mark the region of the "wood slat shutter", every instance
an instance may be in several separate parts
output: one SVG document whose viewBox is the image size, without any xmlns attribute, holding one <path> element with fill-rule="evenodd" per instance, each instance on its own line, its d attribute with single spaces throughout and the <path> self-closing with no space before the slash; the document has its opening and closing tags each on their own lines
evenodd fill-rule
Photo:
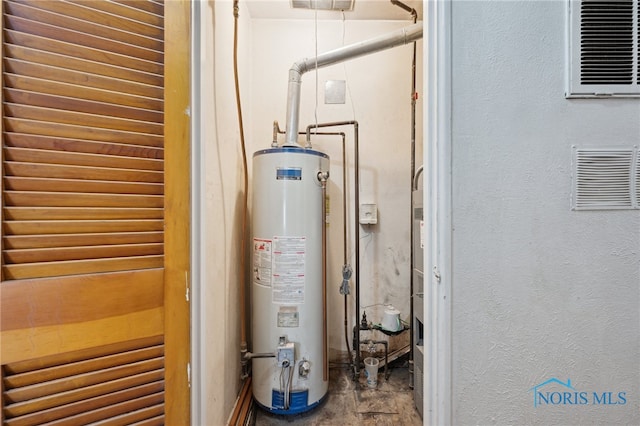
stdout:
<svg viewBox="0 0 640 426">
<path fill-rule="evenodd" d="M 154 420 L 154 424 L 162 424 L 164 392 L 164 349 L 161 336 L 61 355 L 55 355 L 32 361 L 16 362 L 4 366 L 3 391 L 5 425 L 18 426 L 46 423 L 50 425 L 67 424 L 85 424 L 117 419 L 119 424 L 130 424 L 139 420 Z"/>
<path fill-rule="evenodd" d="M 188 105 L 189 1 L 133 0 L 2 0 L 2 243 L 0 295 L 0 359 L 1 423 L 9 425 L 56 424 L 189 424 L 189 391 L 186 371 L 189 357 L 189 309 L 184 297 L 189 263 L 189 122 L 184 113 Z M 170 161 L 165 161 L 165 134 L 170 143 Z M 167 125 L 166 108 L 174 118 Z M 170 261 L 163 255 L 172 249 Z"/>
<path fill-rule="evenodd" d="M 150 1 L 66 1 L 4 0 L 3 65 L 3 167 L 3 279 L 8 280 L 163 267 L 163 4 Z"/>
</svg>

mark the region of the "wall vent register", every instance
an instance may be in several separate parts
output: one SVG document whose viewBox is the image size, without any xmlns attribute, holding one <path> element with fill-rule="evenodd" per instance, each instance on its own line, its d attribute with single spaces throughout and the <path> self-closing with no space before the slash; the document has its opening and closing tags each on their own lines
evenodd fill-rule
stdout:
<svg viewBox="0 0 640 426">
<path fill-rule="evenodd" d="M 580 148 L 573 146 L 573 173 L 572 210 L 628 209 L 640 209 L 640 161 L 638 147 L 605 149 L 592 148 L 590 149 Z"/>
<path fill-rule="evenodd" d="M 352 11 L 354 6 L 354 0 L 290 0 L 290 4 L 292 8 L 297 9 L 327 10 L 342 11 Z"/>
<path fill-rule="evenodd" d="M 640 0 L 568 0 L 569 33 L 568 60 L 568 80 L 567 97 L 604 97 L 613 96 L 640 97 Z"/>
</svg>

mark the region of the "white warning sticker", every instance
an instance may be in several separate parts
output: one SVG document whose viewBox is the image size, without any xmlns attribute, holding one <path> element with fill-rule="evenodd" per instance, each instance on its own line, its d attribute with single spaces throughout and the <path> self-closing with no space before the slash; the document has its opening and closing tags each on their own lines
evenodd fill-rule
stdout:
<svg viewBox="0 0 640 426">
<path fill-rule="evenodd" d="M 305 261 L 306 237 L 273 237 L 272 241 L 273 245 L 272 288 L 272 302 L 279 304 L 304 304 L 305 292 Z"/>
<path fill-rule="evenodd" d="M 292 328 L 299 327 L 299 313 L 297 307 L 287 306 L 281 306 L 277 315 L 277 321 L 278 327 L 288 328 Z"/>
<path fill-rule="evenodd" d="M 257 284 L 267 286 L 271 286 L 272 266 L 272 241 L 268 239 L 264 239 L 254 238 L 253 243 L 254 243 L 253 264 L 253 281 Z"/>
</svg>

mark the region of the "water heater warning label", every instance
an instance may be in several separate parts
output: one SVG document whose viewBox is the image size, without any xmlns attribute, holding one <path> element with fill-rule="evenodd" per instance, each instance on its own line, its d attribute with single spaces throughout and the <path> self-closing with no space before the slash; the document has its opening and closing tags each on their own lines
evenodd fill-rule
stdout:
<svg viewBox="0 0 640 426">
<path fill-rule="evenodd" d="M 291 328 L 299 327 L 299 314 L 296 307 L 280 307 L 279 311 L 277 314 L 277 321 L 278 327 L 282 327 Z"/>
<path fill-rule="evenodd" d="M 253 279 L 256 284 L 267 286 L 271 286 L 272 264 L 272 241 L 267 239 L 262 239 L 254 238 L 253 269 Z"/>
<path fill-rule="evenodd" d="M 273 255 L 271 285 L 272 283 L 272 302 L 279 304 L 304 304 L 305 292 L 305 261 L 306 237 L 274 237 L 272 241 Z"/>
</svg>

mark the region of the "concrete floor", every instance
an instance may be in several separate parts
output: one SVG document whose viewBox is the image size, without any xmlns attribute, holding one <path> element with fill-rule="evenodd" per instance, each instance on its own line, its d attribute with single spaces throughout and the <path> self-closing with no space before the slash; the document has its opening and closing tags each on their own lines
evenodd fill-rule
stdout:
<svg viewBox="0 0 640 426">
<path fill-rule="evenodd" d="M 414 405 L 413 396 L 413 390 L 409 388 L 409 373 L 405 363 L 400 360 L 389 365 L 389 379 L 384 381 L 384 368 L 379 371 L 377 388 L 371 389 L 367 387 L 366 380 L 363 373 L 359 379 L 360 386 L 356 386 L 347 367 L 330 368 L 329 379 L 329 391 L 327 401 L 320 406 L 308 413 L 291 417 L 275 416 L 258 408 L 255 417 L 255 425 L 259 426 L 298 425 L 338 425 L 342 426 L 355 425 L 377 425 L 414 426 L 423 425 L 422 420 Z"/>
</svg>

